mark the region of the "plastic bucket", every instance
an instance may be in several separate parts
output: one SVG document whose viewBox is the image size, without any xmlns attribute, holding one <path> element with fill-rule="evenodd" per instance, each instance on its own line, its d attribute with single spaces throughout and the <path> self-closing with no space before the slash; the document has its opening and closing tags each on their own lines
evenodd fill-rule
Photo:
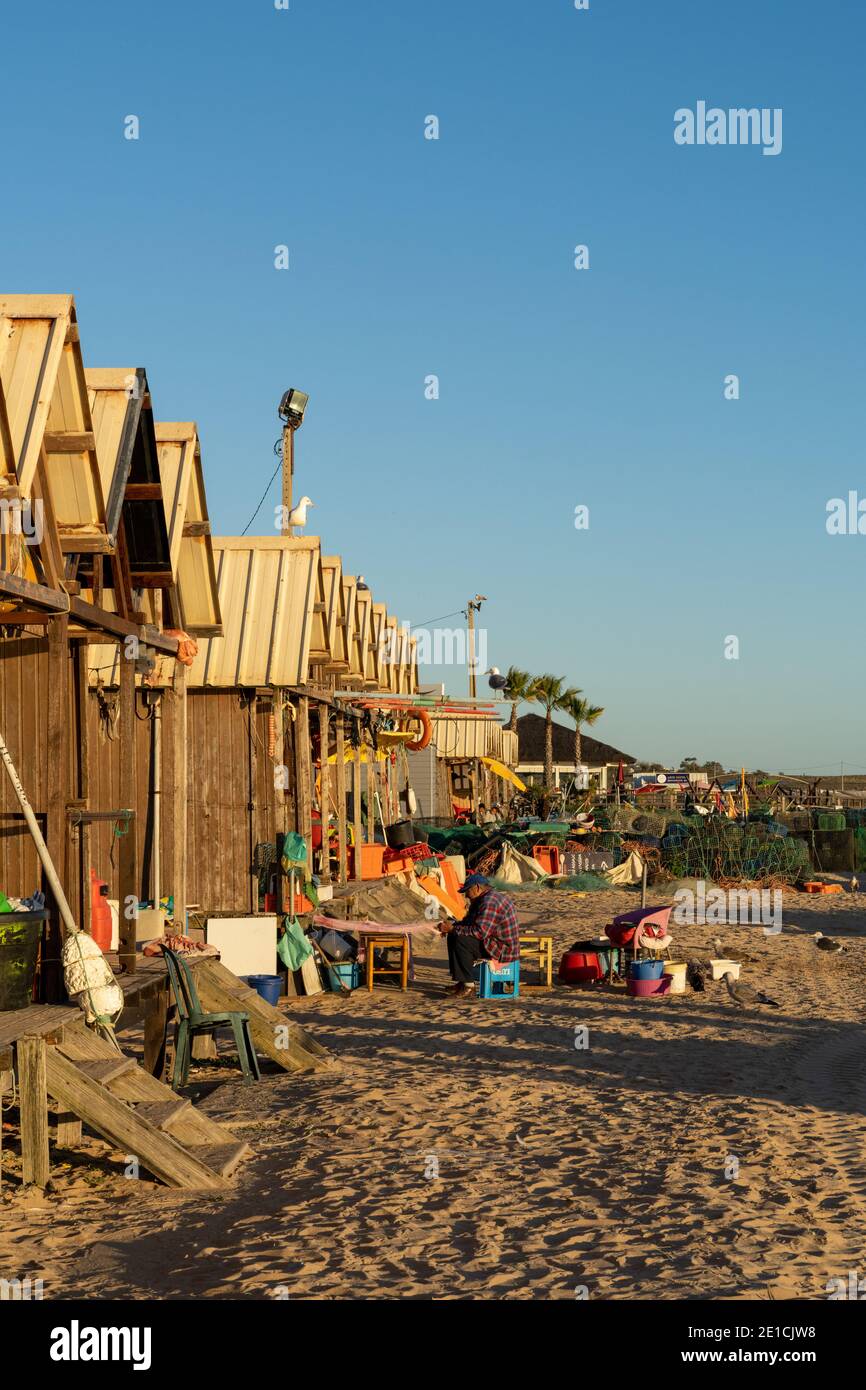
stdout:
<svg viewBox="0 0 866 1390">
<path fill-rule="evenodd" d="M 684 962 L 665 962 L 663 974 L 671 977 L 670 993 L 677 994 L 685 992 L 686 982 L 687 964 Z"/>
<path fill-rule="evenodd" d="M 730 972 L 733 976 L 735 980 L 739 978 L 741 963 L 730 960 L 718 958 L 720 959 L 710 959 L 713 980 L 721 980 L 726 973 Z"/>
<path fill-rule="evenodd" d="M 280 999 L 281 977 L 277 975 L 251 975 L 246 977 L 248 985 L 252 988 L 267 1002 L 272 1005 L 276 1005 Z"/>
<path fill-rule="evenodd" d="M 360 967 L 357 961 L 332 962 L 325 973 L 327 977 L 330 989 L 334 992 L 339 992 L 341 985 L 351 990 L 359 987 L 361 980 Z"/>
<path fill-rule="evenodd" d="M 636 981 L 659 980 L 663 976 L 664 960 L 643 960 L 634 962 L 630 965 L 629 972 L 630 978 Z"/>
<path fill-rule="evenodd" d="M 0 914 L 0 1011 L 27 1008 L 31 1002 L 42 924 L 42 920 L 21 922 L 13 914 Z"/>
<path fill-rule="evenodd" d="M 642 979 L 630 978 L 627 983 L 627 994 L 636 997 L 659 997 L 671 993 L 671 976 L 664 975 L 654 979 Z"/>
</svg>

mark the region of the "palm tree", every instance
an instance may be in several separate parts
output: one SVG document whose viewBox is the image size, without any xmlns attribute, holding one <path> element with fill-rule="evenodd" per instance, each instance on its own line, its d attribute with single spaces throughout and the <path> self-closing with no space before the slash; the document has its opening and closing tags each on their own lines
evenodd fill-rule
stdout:
<svg viewBox="0 0 866 1390">
<path fill-rule="evenodd" d="M 545 710 L 545 782 L 548 787 L 553 786 L 553 711 L 563 709 L 564 703 L 574 692 L 565 687 L 564 677 L 556 677 L 549 673 L 531 679 L 525 697 L 529 701 L 541 704 Z"/>
<path fill-rule="evenodd" d="M 564 700 L 560 707 L 575 723 L 575 767 L 580 766 L 582 759 L 581 732 L 581 724 L 593 725 L 604 712 L 604 708 L 595 706 L 582 698 L 582 691 L 575 689 L 566 692 Z"/>
<path fill-rule="evenodd" d="M 508 668 L 506 675 L 506 683 L 503 689 L 503 696 L 510 701 L 512 706 L 509 724 L 509 728 L 512 732 L 516 732 L 517 726 L 517 712 L 518 704 L 528 698 L 527 693 L 531 680 L 530 674 L 517 668 L 513 665 Z"/>
</svg>

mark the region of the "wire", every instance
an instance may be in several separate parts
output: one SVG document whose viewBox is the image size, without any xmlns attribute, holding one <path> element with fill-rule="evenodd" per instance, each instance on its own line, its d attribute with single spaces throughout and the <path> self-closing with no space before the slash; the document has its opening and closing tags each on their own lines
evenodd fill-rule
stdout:
<svg viewBox="0 0 866 1390">
<path fill-rule="evenodd" d="M 433 623 L 439 622 L 451 617 L 461 615 L 466 616 L 466 609 L 460 609 L 448 614 L 426 620 L 422 623 L 409 625 L 415 628 L 423 628 L 428 626 Z"/>
<path fill-rule="evenodd" d="M 264 501 L 274 484 L 274 479 L 282 468 L 282 458 L 272 472 L 270 479 L 267 486 L 261 494 L 261 501 L 247 522 L 240 535 L 245 535 L 261 511 Z"/>
</svg>

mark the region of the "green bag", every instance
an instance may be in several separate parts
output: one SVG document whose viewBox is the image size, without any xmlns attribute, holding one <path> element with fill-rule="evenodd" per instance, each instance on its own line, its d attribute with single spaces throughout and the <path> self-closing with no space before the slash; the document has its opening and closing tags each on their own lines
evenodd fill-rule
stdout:
<svg viewBox="0 0 866 1390">
<path fill-rule="evenodd" d="M 299 832 L 287 832 L 284 838 L 282 854 L 282 863 L 285 870 L 302 866 L 306 867 L 306 843 L 304 837 Z"/>
<path fill-rule="evenodd" d="M 285 917 L 283 922 L 284 930 L 278 941 L 277 948 L 277 953 L 280 960 L 289 970 L 294 971 L 300 969 L 303 964 L 313 953 L 313 949 L 303 931 L 297 919 Z"/>
</svg>

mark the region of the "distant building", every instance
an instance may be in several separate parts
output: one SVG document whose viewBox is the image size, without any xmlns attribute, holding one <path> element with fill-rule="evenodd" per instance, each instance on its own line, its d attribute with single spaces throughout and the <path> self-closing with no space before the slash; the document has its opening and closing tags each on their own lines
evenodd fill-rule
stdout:
<svg viewBox="0 0 866 1390">
<path fill-rule="evenodd" d="M 517 718 L 518 745 L 517 774 L 525 783 L 540 783 L 544 782 L 545 736 L 545 717 L 530 713 Z M 603 791 L 614 784 L 620 760 L 623 764 L 624 774 L 628 778 L 637 760 L 634 756 L 597 740 L 583 731 L 581 737 L 582 764 L 589 769 L 590 777 L 597 777 L 599 788 Z M 553 765 L 555 785 L 566 784 L 575 774 L 575 729 L 553 721 Z"/>
</svg>

